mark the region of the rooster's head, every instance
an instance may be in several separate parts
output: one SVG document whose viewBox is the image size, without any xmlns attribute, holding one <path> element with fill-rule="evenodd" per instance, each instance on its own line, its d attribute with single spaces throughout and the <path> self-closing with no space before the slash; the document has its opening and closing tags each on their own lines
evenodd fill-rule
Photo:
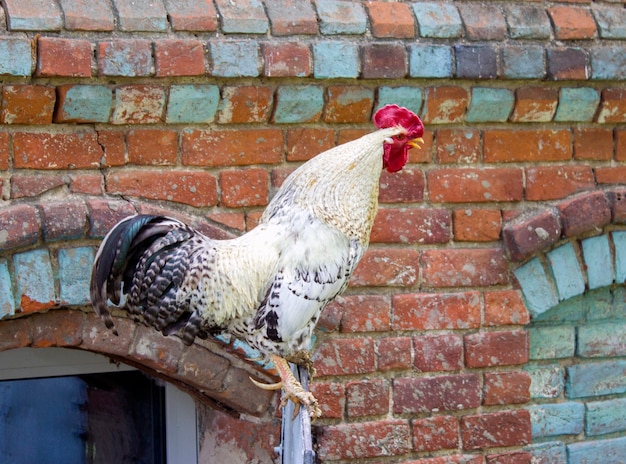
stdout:
<svg viewBox="0 0 626 464">
<path fill-rule="evenodd" d="M 380 129 L 398 127 L 402 129 L 400 133 L 387 139 L 384 144 L 383 163 L 383 167 L 390 172 L 395 172 L 401 170 L 408 161 L 408 150 L 411 148 L 419 148 L 418 142 L 423 143 L 422 136 L 424 132 L 424 127 L 422 122 L 416 114 L 406 108 L 394 104 L 390 104 L 383 107 L 376 112 L 373 119 L 375 126 Z"/>
</svg>

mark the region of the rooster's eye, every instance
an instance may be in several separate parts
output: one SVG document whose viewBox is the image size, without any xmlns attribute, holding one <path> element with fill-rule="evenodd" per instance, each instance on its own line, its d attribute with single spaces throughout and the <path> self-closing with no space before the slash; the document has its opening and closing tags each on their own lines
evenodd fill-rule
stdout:
<svg viewBox="0 0 626 464">
<path fill-rule="evenodd" d="M 399 134 L 395 136 L 395 139 L 398 141 L 402 141 L 406 139 L 406 138 L 405 134 Z"/>
</svg>

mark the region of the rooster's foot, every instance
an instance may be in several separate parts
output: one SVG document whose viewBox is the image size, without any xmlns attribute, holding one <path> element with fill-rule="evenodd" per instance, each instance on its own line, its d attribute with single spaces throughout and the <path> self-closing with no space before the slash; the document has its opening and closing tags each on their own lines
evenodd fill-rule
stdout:
<svg viewBox="0 0 626 464">
<path fill-rule="evenodd" d="M 316 371 L 310 352 L 306 350 L 301 350 L 285 358 L 287 361 L 303 367 L 307 370 L 310 380 L 316 375 Z"/>
</svg>

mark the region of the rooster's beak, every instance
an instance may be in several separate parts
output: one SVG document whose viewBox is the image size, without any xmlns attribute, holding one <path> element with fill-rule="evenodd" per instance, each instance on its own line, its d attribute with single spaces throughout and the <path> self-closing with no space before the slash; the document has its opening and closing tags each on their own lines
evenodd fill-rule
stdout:
<svg viewBox="0 0 626 464">
<path fill-rule="evenodd" d="M 423 138 L 419 137 L 412 140 L 407 143 L 411 148 L 421 148 L 421 146 L 417 143 L 423 144 L 424 142 Z"/>
</svg>

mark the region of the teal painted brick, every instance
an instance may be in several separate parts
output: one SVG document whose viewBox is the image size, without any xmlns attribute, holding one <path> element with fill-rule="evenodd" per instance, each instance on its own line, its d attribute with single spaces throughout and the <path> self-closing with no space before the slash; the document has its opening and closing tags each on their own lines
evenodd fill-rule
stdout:
<svg viewBox="0 0 626 464">
<path fill-rule="evenodd" d="M 568 464 L 624 464 L 624 458 L 626 455 L 626 437 L 622 437 L 612 439 L 592 441 L 588 441 L 567 445 L 568 457 L 569 457 Z"/>
<path fill-rule="evenodd" d="M 462 37 L 463 33 L 463 25 L 457 9 L 453 4 L 437 2 L 419 2 L 413 4 L 414 13 L 419 25 L 419 33 L 421 37 L 442 38 L 455 38 Z"/>
<path fill-rule="evenodd" d="M 626 39 L 626 11 L 622 8 L 617 8 L 598 5 L 591 10 L 595 18 L 598 28 L 599 36 L 604 39 Z"/>
<path fill-rule="evenodd" d="M 59 109 L 59 117 L 64 121 L 96 122 L 104 123 L 108 122 L 111 112 L 113 101 L 113 93 L 112 89 L 99 85 L 75 85 L 67 90 L 62 106 Z"/>
<path fill-rule="evenodd" d="M 565 358 L 573 356 L 575 352 L 576 343 L 575 330 L 574 326 L 561 326 L 557 327 L 536 327 L 528 329 L 530 344 L 530 350 L 529 355 L 532 360 L 546 359 Z"/>
<path fill-rule="evenodd" d="M 61 29 L 63 24 L 61 9 L 57 2 L 51 1 L 16 0 L 4 2 L 6 9 L 6 17 L 10 31 L 57 31 Z"/>
<path fill-rule="evenodd" d="M 477 87 L 472 89 L 471 96 L 471 102 L 466 117 L 466 122 L 506 122 L 513 108 L 515 101 L 514 93 L 510 89 Z"/>
<path fill-rule="evenodd" d="M 209 43 L 213 66 L 212 69 L 212 75 L 220 77 L 257 77 L 259 74 L 259 47 L 257 42 L 253 41 L 214 41 Z"/>
<path fill-rule="evenodd" d="M 510 36 L 515 39 L 550 39 L 552 30 L 551 23 L 545 8 L 541 5 L 530 5 L 525 2 L 514 2 L 516 3 L 507 4 L 504 9 Z"/>
<path fill-rule="evenodd" d="M 420 114 L 423 102 L 423 93 L 421 88 L 404 86 L 405 87 L 380 87 L 378 91 L 378 103 L 376 109 L 379 109 L 388 104 L 396 104 L 405 107 L 417 114 Z"/>
<path fill-rule="evenodd" d="M 567 243 L 547 253 L 547 255 L 555 281 L 560 300 L 565 300 L 575 296 L 580 295 L 585 291 L 585 283 L 583 274 L 577 259 L 575 250 L 571 243 Z"/>
<path fill-rule="evenodd" d="M 367 16 L 364 9 L 364 6 L 360 3 L 349 1 L 325 0 L 316 0 L 315 4 L 320 22 L 320 29 L 321 33 L 326 35 L 341 34 L 364 34 L 367 26 Z"/>
<path fill-rule="evenodd" d="M 33 61 L 31 41 L 29 39 L 13 38 L 0 38 L 0 75 L 23 76 L 30 76 L 33 69 Z"/>
<path fill-rule="evenodd" d="M 626 356 L 626 322 L 612 321 L 599 324 L 589 324 L 579 327 L 578 332 L 578 355 L 582 357 L 605 357 Z"/>
<path fill-rule="evenodd" d="M 314 77 L 319 79 L 334 78 L 356 78 L 359 74 L 359 53 L 357 44 L 349 41 L 324 41 L 316 43 L 313 47 L 314 63 Z"/>
<path fill-rule="evenodd" d="M 587 319 L 590 321 L 595 321 L 617 317 L 614 305 L 614 297 L 610 287 L 605 287 L 587 292 L 585 300 L 587 304 Z M 626 316 L 626 311 L 623 315 Z"/>
<path fill-rule="evenodd" d="M 607 234 L 595 237 L 589 238 L 582 241 L 582 247 L 583 255 L 587 272 L 587 276 L 589 289 L 595 289 L 606 286 L 611 285 L 614 278 L 613 261 Z"/>
<path fill-rule="evenodd" d="M 598 106 L 600 102 L 600 97 L 599 93 L 596 89 L 585 87 L 580 88 L 561 88 L 559 96 L 559 102 L 554 120 L 560 122 L 573 122 L 577 121 L 586 122 L 592 121 L 596 112 Z"/>
<path fill-rule="evenodd" d="M 585 407 L 583 403 L 573 402 L 563 402 L 565 403 L 544 404 L 527 407 L 530 414 L 532 434 L 533 438 L 541 438 L 564 435 L 576 435 L 582 432 L 584 427 Z"/>
<path fill-rule="evenodd" d="M 89 303 L 90 299 L 89 295 L 90 275 L 89 269 L 90 269 L 94 259 L 94 250 L 90 247 L 77 247 L 79 248 L 60 249 L 58 256 L 59 270 L 60 292 L 61 303 L 71 305 L 84 305 Z"/>
<path fill-rule="evenodd" d="M 15 314 L 15 299 L 13 295 L 11 280 L 11 276 L 8 267 L 7 259 L 0 259 L 0 318 Z"/>
<path fill-rule="evenodd" d="M 313 122 L 319 120 L 323 110 L 324 102 L 324 87 L 308 85 L 310 86 L 283 86 L 278 89 L 276 107 L 274 117 L 274 122 L 279 123 L 296 123 Z"/>
<path fill-rule="evenodd" d="M 416 78 L 441 78 L 452 77 L 454 69 L 453 48 L 445 45 L 418 45 L 414 44 L 409 46 L 409 76 Z"/>
<path fill-rule="evenodd" d="M 626 232 L 621 231 L 617 231 L 612 233 L 612 237 L 615 250 L 615 279 L 616 283 L 622 283 L 626 282 Z"/>
<path fill-rule="evenodd" d="M 547 443 L 534 444 L 525 448 L 531 455 L 531 462 L 538 464 L 567 464 L 567 451 L 563 442 L 549 442 Z"/>
<path fill-rule="evenodd" d="M 617 318 L 626 319 L 626 287 L 620 286 L 613 290 L 613 298 L 612 311 L 611 316 Z"/>
<path fill-rule="evenodd" d="M 559 365 L 545 365 L 528 365 L 525 370 L 531 378 L 530 395 L 532 399 L 541 399 L 558 398 L 563 394 L 565 385 L 565 369 Z"/>
<path fill-rule="evenodd" d="M 502 72 L 504 77 L 511 79 L 532 79 L 543 78 L 545 75 L 545 65 L 544 48 L 539 46 L 528 45 L 524 46 L 505 46 L 502 50 Z"/>
<path fill-rule="evenodd" d="M 533 318 L 540 315 L 558 304 L 558 300 L 557 295 L 553 286 L 549 280 L 541 262 L 538 258 L 535 258 L 515 270 L 514 273 L 521 287 L 527 307 Z"/>
<path fill-rule="evenodd" d="M 219 10 L 222 24 L 222 31 L 225 33 L 237 33 L 264 34 L 268 32 L 269 28 L 269 21 L 266 15 L 263 3 L 259 0 L 249 0 L 246 2 L 240 2 L 240 5 L 230 0 L 216 2 Z"/>
<path fill-rule="evenodd" d="M 626 54 L 624 54 L 624 48 L 620 46 L 598 46 L 591 48 L 590 52 L 591 64 L 591 78 L 597 80 L 622 80 L 626 79 Z"/>
<path fill-rule="evenodd" d="M 586 403 L 586 417 L 585 434 L 593 436 L 626 431 L 626 398 L 619 398 L 610 400 L 591 402 Z"/>
<path fill-rule="evenodd" d="M 559 303 L 552 309 L 546 312 L 536 316 L 533 320 L 535 322 L 578 322 L 583 321 L 587 313 L 587 307 L 589 306 L 586 300 L 585 295 L 581 295 Z"/>
<path fill-rule="evenodd" d="M 626 360 L 605 360 L 573 365 L 567 367 L 567 374 L 566 393 L 569 398 L 581 398 L 622 393 L 626 392 Z"/>
<path fill-rule="evenodd" d="M 214 120 L 220 100 L 220 94 L 219 87 L 215 85 L 174 85 L 170 87 L 169 100 L 166 115 L 166 123 L 208 123 Z"/>
<path fill-rule="evenodd" d="M 35 250 L 17 254 L 13 256 L 17 286 L 17 293 L 19 298 L 26 297 L 29 301 L 46 305 L 57 301 L 54 284 L 52 267 L 50 257 L 46 248 L 42 250 Z"/>
</svg>

